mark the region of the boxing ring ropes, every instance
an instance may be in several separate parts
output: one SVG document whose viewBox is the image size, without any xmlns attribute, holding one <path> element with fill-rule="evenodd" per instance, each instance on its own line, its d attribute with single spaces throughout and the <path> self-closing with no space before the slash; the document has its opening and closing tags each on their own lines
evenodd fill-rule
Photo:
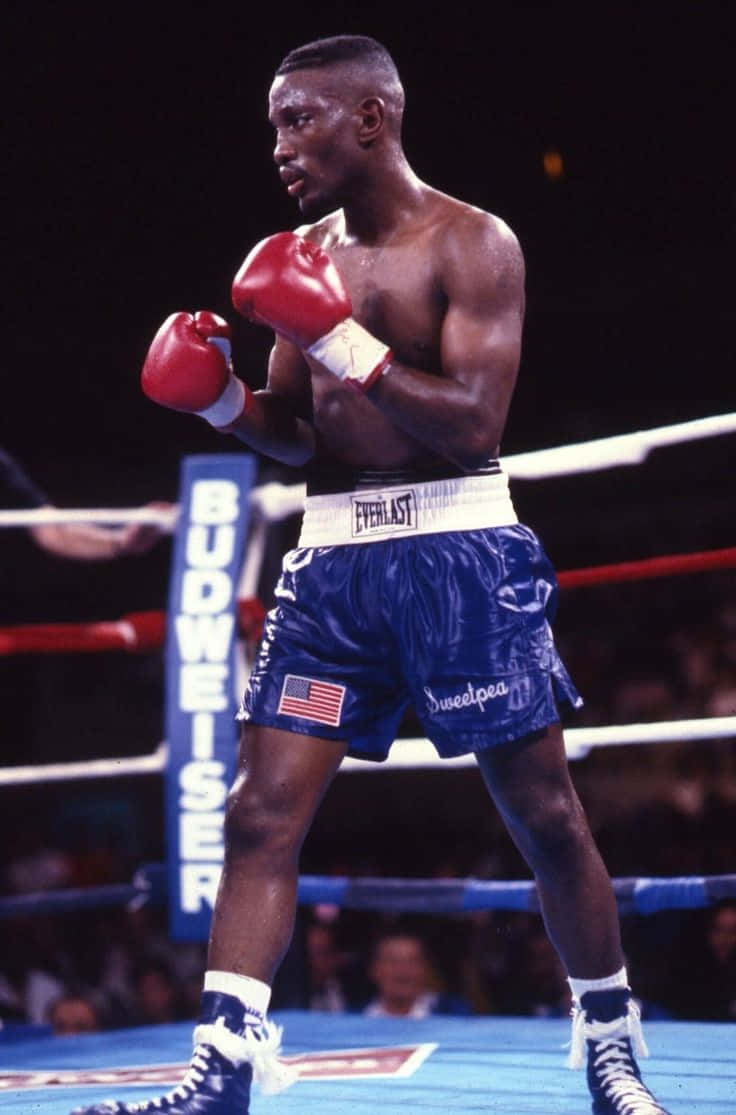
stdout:
<svg viewBox="0 0 736 1115">
<path fill-rule="evenodd" d="M 278 1098 L 278 1111 L 321 1112 L 350 1104 L 356 1115 L 373 1112 L 377 1099 L 389 1114 L 407 1105 L 456 1107 L 459 1093 L 465 1109 L 544 1113 L 588 1110 L 583 1088 L 558 1072 L 568 1024 L 548 1019 L 492 1019 L 366 1020 L 351 1016 L 334 1025 L 329 1019 L 285 1011 L 287 1024 L 285 1054 L 293 1060 L 310 1092 L 296 1088 Z M 123 1100 L 151 1094 L 152 1084 L 175 1083 L 188 1056 L 189 1026 L 154 1027 L 131 1046 L 122 1032 L 75 1039 L 62 1056 L 51 1038 L 16 1044 L 28 1073 L 0 1073 L 0 1110 L 68 1111 L 74 1103 L 89 1102 L 89 1086 L 115 1079 Z M 300 904 L 326 903 L 358 910 L 447 914 L 486 910 L 538 912 L 534 882 L 463 879 L 358 879 L 302 875 L 299 882 Z M 733 1035 L 725 1024 L 649 1023 L 649 1029 L 664 1028 L 667 1040 L 649 1043 L 659 1061 L 648 1068 L 648 1081 L 661 1100 L 676 1111 L 722 1112 L 734 1108 Z M 648 430 L 507 457 L 501 462 L 511 479 L 535 480 L 642 463 L 655 448 L 736 432 L 736 412 Z M 163 647 L 166 614 L 150 610 L 99 623 L 0 626 L 0 655 L 110 651 L 152 653 Z M 251 522 L 238 587 L 239 689 L 248 674 L 244 643 L 254 643 L 264 616 L 256 592 L 270 525 L 302 510 L 304 486 L 267 483 L 250 491 Z M 0 897 L 0 918 L 167 901 L 165 865 L 144 864 L 129 884 Z M 582 759 L 594 748 L 736 738 L 736 715 L 565 730 L 569 759 Z M 704 907 L 736 896 L 736 874 L 702 877 L 613 879 L 620 913 L 645 915 L 664 910 Z M 736 568 L 736 547 L 674 555 L 558 572 L 562 589 Z M 140 756 L 0 769 L 0 787 L 165 773 L 170 755 L 164 741 L 152 753 Z M 0 528 L 19 528 L 50 522 L 153 523 L 170 533 L 176 530 L 177 510 L 123 509 L 0 511 Z M 401 739 L 384 765 L 346 759 L 339 772 L 371 771 L 378 777 L 396 769 L 474 765 L 473 756 L 440 761 L 426 739 Z M 121 1055 L 138 1069 L 98 1072 L 100 1064 L 119 1065 Z M 411 1094 L 401 1094 L 398 1083 L 416 1075 Z M 251 1109 L 259 1113 L 261 1100 L 255 1096 Z M 173 1047 L 182 1064 L 170 1064 Z M 371 1087 L 361 1086 L 360 1076 L 371 1078 Z"/>
</svg>

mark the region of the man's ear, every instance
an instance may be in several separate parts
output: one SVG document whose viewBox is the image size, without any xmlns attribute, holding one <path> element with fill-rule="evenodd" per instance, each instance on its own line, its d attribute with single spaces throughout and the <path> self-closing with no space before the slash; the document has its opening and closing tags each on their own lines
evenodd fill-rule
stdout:
<svg viewBox="0 0 736 1115">
<path fill-rule="evenodd" d="M 384 127 L 385 119 L 385 103 L 380 97 L 373 96 L 363 99 L 358 106 L 357 111 L 359 118 L 359 127 L 358 136 L 361 146 L 370 146 L 375 140 Z"/>
</svg>

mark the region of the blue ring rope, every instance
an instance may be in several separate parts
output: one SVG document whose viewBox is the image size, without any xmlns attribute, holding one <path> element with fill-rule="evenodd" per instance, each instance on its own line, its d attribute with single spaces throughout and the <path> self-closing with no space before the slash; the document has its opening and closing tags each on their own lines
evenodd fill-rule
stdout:
<svg viewBox="0 0 736 1115">
<path fill-rule="evenodd" d="M 325 903 L 348 909 L 397 913 L 452 914 L 473 911 L 503 910 L 539 913 L 536 885 L 531 881 L 508 881 L 369 878 L 352 878 L 327 876 L 301 876 L 299 882 L 298 901 L 306 905 Z M 139 870 L 131 883 L 82 889 L 68 889 L 0 897 L 0 920 L 39 914 L 66 913 L 89 909 L 147 903 L 162 905 L 167 899 L 166 867 L 162 864 L 148 864 Z M 663 910 L 703 908 L 723 900 L 736 898 L 736 874 L 663 878 L 619 878 L 612 881 L 621 915 L 649 915 Z"/>
</svg>

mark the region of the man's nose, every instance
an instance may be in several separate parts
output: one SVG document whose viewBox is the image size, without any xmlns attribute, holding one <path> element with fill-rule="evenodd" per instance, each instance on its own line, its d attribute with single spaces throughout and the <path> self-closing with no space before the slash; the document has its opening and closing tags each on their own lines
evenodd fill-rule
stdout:
<svg viewBox="0 0 736 1115">
<path fill-rule="evenodd" d="M 296 152 L 293 144 L 288 137 L 278 133 L 273 155 L 274 160 L 278 166 L 284 165 L 295 158 Z"/>
</svg>

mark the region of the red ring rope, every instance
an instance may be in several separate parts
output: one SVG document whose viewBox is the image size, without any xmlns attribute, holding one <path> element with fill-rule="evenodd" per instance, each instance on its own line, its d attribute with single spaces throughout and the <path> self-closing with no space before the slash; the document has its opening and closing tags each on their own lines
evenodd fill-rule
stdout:
<svg viewBox="0 0 736 1115">
<path fill-rule="evenodd" d="M 565 588 L 661 577 L 718 569 L 736 567 L 736 547 L 689 554 L 661 556 L 653 558 L 565 571 L 558 574 L 558 584 Z"/>
<path fill-rule="evenodd" d="M 164 643 L 166 617 L 163 611 L 129 613 L 118 620 L 93 623 L 36 624 L 0 627 L 0 656 L 27 653 L 94 652 L 116 650 L 144 653 L 159 649 Z M 614 583 L 736 567 L 736 547 L 688 554 L 672 555 L 564 571 L 557 574 L 560 587 L 571 588 Z M 265 611 L 260 601 L 254 598 L 237 601 L 240 635 L 250 642 L 259 638 L 265 617 Z"/>
<path fill-rule="evenodd" d="M 145 653 L 157 650 L 164 644 L 166 617 L 164 611 L 146 611 L 127 614 L 118 620 L 92 623 L 61 623 L 20 625 L 0 628 L 0 656 L 27 653 L 98 652 L 113 650 L 123 650 L 135 653 Z M 248 641 L 259 639 L 265 617 L 265 609 L 259 600 L 253 598 L 237 601 L 239 630 L 242 637 Z"/>
</svg>

